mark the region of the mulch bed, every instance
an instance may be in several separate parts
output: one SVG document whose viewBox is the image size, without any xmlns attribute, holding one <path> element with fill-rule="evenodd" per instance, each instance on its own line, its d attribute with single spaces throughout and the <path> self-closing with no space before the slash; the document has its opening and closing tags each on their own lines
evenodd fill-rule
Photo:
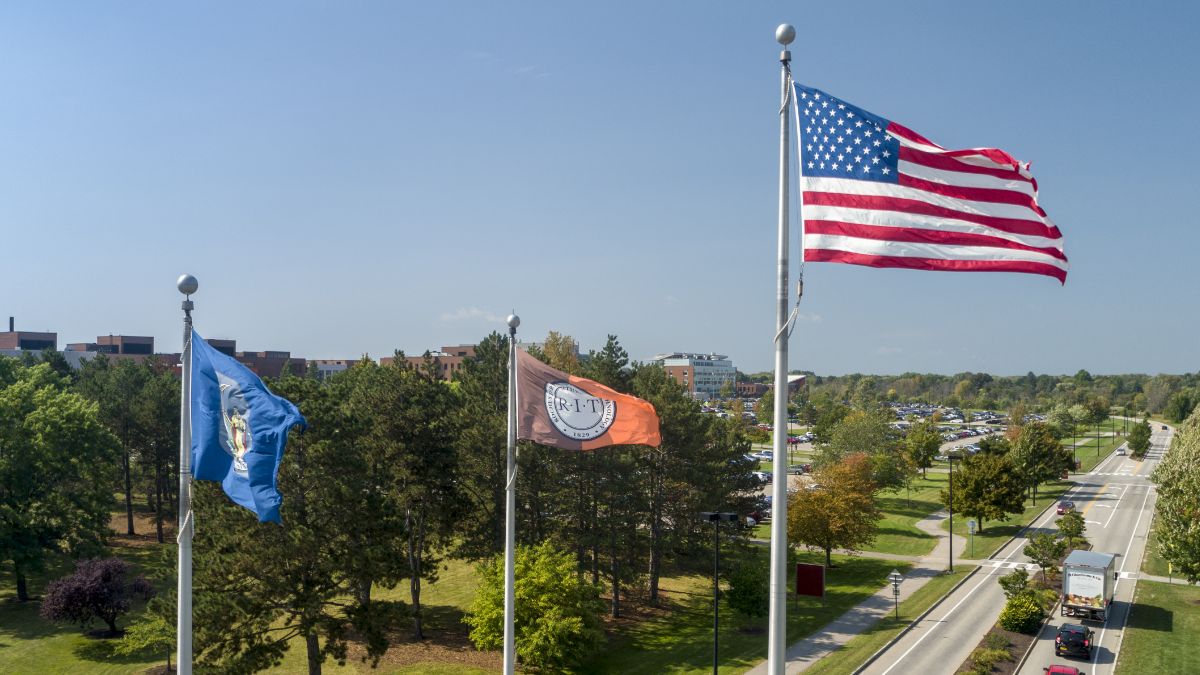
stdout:
<svg viewBox="0 0 1200 675">
<path fill-rule="evenodd" d="M 989 636 L 993 634 L 1003 636 L 1008 642 L 1009 646 L 1010 660 L 1001 661 L 994 665 L 990 673 L 1001 675 L 1012 675 L 1016 672 L 1017 662 L 1037 637 L 1005 630 L 994 625 L 991 629 L 977 645 L 976 649 L 985 647 Z M 972 661 L 970 656 L 955 673 L 972 673 Z"/>
</svg>

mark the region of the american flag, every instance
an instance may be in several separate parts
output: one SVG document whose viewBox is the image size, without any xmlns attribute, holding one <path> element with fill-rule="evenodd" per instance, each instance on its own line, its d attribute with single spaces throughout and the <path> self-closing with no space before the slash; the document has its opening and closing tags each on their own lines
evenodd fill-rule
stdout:
<svg viewBox="0 0 1200 675">
<path fill-rule="evenodd" d="M 996 148 L 947 150 L 907 128 L 820 91 L 797 83 L 795 89 L 799 124 L 804 260 L 926 270 L 1018 272 L 1051 276 L 1064 283 L 1069 265 L 1064 252 L 1062 235 L 1037 202 L 1037 183 L 1029 172 L 1029 165 Z"/>
</svg>

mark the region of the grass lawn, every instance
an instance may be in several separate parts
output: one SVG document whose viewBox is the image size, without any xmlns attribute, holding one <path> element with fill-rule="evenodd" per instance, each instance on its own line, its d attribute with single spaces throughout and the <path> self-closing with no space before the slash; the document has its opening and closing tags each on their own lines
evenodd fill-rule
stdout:
<svg viewBox="0 0 1200 675">
<path fill-rule="evenodd" d="M 880 521 L 877 536 L 873 544 L 864 550 L 904 555 L 922 556 L 932 551 L 937 539 L 915 527 L 915 523 L 943 507 L 939 500 L 939 493 L 948 485 L 948 474 L 930 473 L 928 477 L 914 479 L 910 493 L 905 491 L 880 493 L 876 500 L 885 517 Z"/>
<path fill-rule="evenodd" d="M 1196 610 L 1200 602 L 1200 588 L 1178 584 L 1172 585 L 1144 580 L 1139 582 L 1116 669 L 1117 675 L 1134 675 L 1142 673 L 1200 673 L 1200 651 L 1184 647 L 1185 640 L 1200 634 L 1200 611 Z"/>
<path fill-rule="evenodd" d="M 1081 464 L 1080 471 L 1085 473 L 1091 470 L 1101 462 L 1112 452 L 1126 440 L 1121 437 L 1100 437 L 1099 442 L 1099 449 L 1097 453 L 1097 439 L 1093 437 L 1088 439 L 1078 439 L 1075 448 L 1075 455 Z M 1071 448 L 1071 442 L 1068 437 L 1063 444 L 1066 448 Z"/>
<path fill-rule="evenodd" d="M 662 673 L 711 673 L 712 650 L 711 578 L 703 575 L 689 575 L 662 580 L 672 610 L 642 621 L 628 624 L 611 637 L 601 655 L 581 670 L 585 673 L 657 674 Z M 905 563 L 834 555 L 835 567 L 827 571 L 827 588 L 824 602 L 811 598 L 788 601 L 788 644 L 814 632 L 886 584 L 887 575 L 894 568 L 906 572 L 912 567 Z M 722 604 L 720 635 L 720 673 L 741 673 L 765 658 L 767 645 L 766 618 L 743 619 Z M 824 563 L 822 553 L 800 553 L 799 561 Z M 751 552 L 765 561 L 767 553 L 764 549 Z"/>
<path fill-rule="evenodd" d="M 984 523 L 984 533 L 977 532 L 974 536 L 973 556 L 970 555 L 967 525 L 968 518 L 960 515 L 954 519 L 954 533 L 963 537 L 965 541 L 960 549 L 955 551 L 955 555 L 977 559 L 984 559 L 991 556 L 997 549 L 1029 523 L 1062 494 L 1072 487 L 1071 483 L 1061 481 L 1040 485 L 1036 501 L 1026 500 L 1026 508 L 1021 515 L 1011 517 L 1008 522 L 990 521 Z M 943 529 L 948 529 L 950 523 L 942 522 Z"/>
<path fill-rule="evenodd" d="M 94 673 L 106 675 L 137 673 L 166 660 L 155 656 L 133 657 L 116 656 L 110 653 L 115 640 L 89 638 L 77 625 L 51 623 L 39 617 L 40 597 L 48 581 L 69 574 L 74 564 L 63 557 L 51 560 L 45 572 L 28 577 L 30 601 L 21 604 L 16 600 L 15 577 L 11 568 L 7 565 L 0 569 L 0 670 L 6 674 L 33 673 Z M 158 548 L 115 547 L 114 552 L 142 568 L 157 561 Z M 118 627 L 126 627 L 140 616 L 139 610 L 118 618 Z M 102 627 L 103 623 L 97 622 L 91 628 Z"/>
<path fill-rule="evenodd" d="M 832 653 L 817 662 L 804 672 L 815 675 L 838 675 L 851 673 L 868 658 L 895 636 L 916 617 L 930 607 L 976 566 L 956 566 L 953 574 L 943 574 L 933 578 L 899 605 L 899 620 L 892 614 Z"/>
<path fill-rule="evenodd" d="M 1149 532 L 1141 569 L 1143 573 L 1167 577 L 1170 576 L 1170 571 L 1168 564 L 1158 552 L 1155 524 L 1151 528 Z"/>
</svg>

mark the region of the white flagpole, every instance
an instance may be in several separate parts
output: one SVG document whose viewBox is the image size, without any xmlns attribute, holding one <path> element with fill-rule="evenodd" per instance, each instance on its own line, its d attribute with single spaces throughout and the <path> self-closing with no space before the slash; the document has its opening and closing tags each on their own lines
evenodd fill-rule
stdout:
<svg viewBox="0 0 1200 675">
<path fill-rule="evenodd" d="M 198 289 L 198 283 L 194 276 L 183 274 L 177 281 L 177 289 L 186 296 L 182 306 L 184 314 L 181 396 L 178 518 L 177 617 L 177 674 L 182 675 L 192 675 L 192 539 L 194 530 L 191 508 L 191 468 L 190 464 L 191 426 L 190 421 L 192 305 L 190 298 Z"/>
<path fill-rule="evenodd" d="M 777 331 L 775 335 L 775 348 L 773 478 L 772 502 L 768 669 L 769 675 L 784 675 L 786 664 L 787 619 L 786 615 L 787 571 L 787 495 L 788 379 L 788 319 L 789 291 L 788 287 L 789 235 L 789 110 L 791 102 L 790 89 L 790 51 L 785 48 L 795 39 L 795 30 L 790 24 L 781 24 L 776 31 L 776 39 L 785 49 L 780 53 L 782 90 L 780 114 L 780 155 L 778 239 Z"/>
<path fill-rule="evenodd" d="M 508 316 L 509 338 L 507 421 L 507 465 L 506 482 L 504 590 L 504 614 L 503 675 L 514 675 L 515 663 L 514 619 L 515 615 L 515 535 L 516 525 L 515 514 L 516 504 L 515 495 L 517 471 L 516 461 L 517 410 L 516 332 L 521 320 L 515 313 Z"/>
</svg>

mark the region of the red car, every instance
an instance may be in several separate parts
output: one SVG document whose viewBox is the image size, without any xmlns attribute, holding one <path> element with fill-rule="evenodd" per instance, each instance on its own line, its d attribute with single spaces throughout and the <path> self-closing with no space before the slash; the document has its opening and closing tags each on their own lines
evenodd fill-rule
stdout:
<svg viewBox="0 0 1200 675">
<path fill-rule="evenodd" d="M 1060 665 L 1051 665 L 1042 669 L 1049 675 L 1084 675 L 1086 674 L 1072 666 Z"/>
<path fill-rule="evenodd" d="M 1057 515 L 1063 515 L 1067 513 L 1074 512 L 1076 509 L 1074 502 L 1068 500 L 1060 501 L 1057 507 Z"/>
</svg>

